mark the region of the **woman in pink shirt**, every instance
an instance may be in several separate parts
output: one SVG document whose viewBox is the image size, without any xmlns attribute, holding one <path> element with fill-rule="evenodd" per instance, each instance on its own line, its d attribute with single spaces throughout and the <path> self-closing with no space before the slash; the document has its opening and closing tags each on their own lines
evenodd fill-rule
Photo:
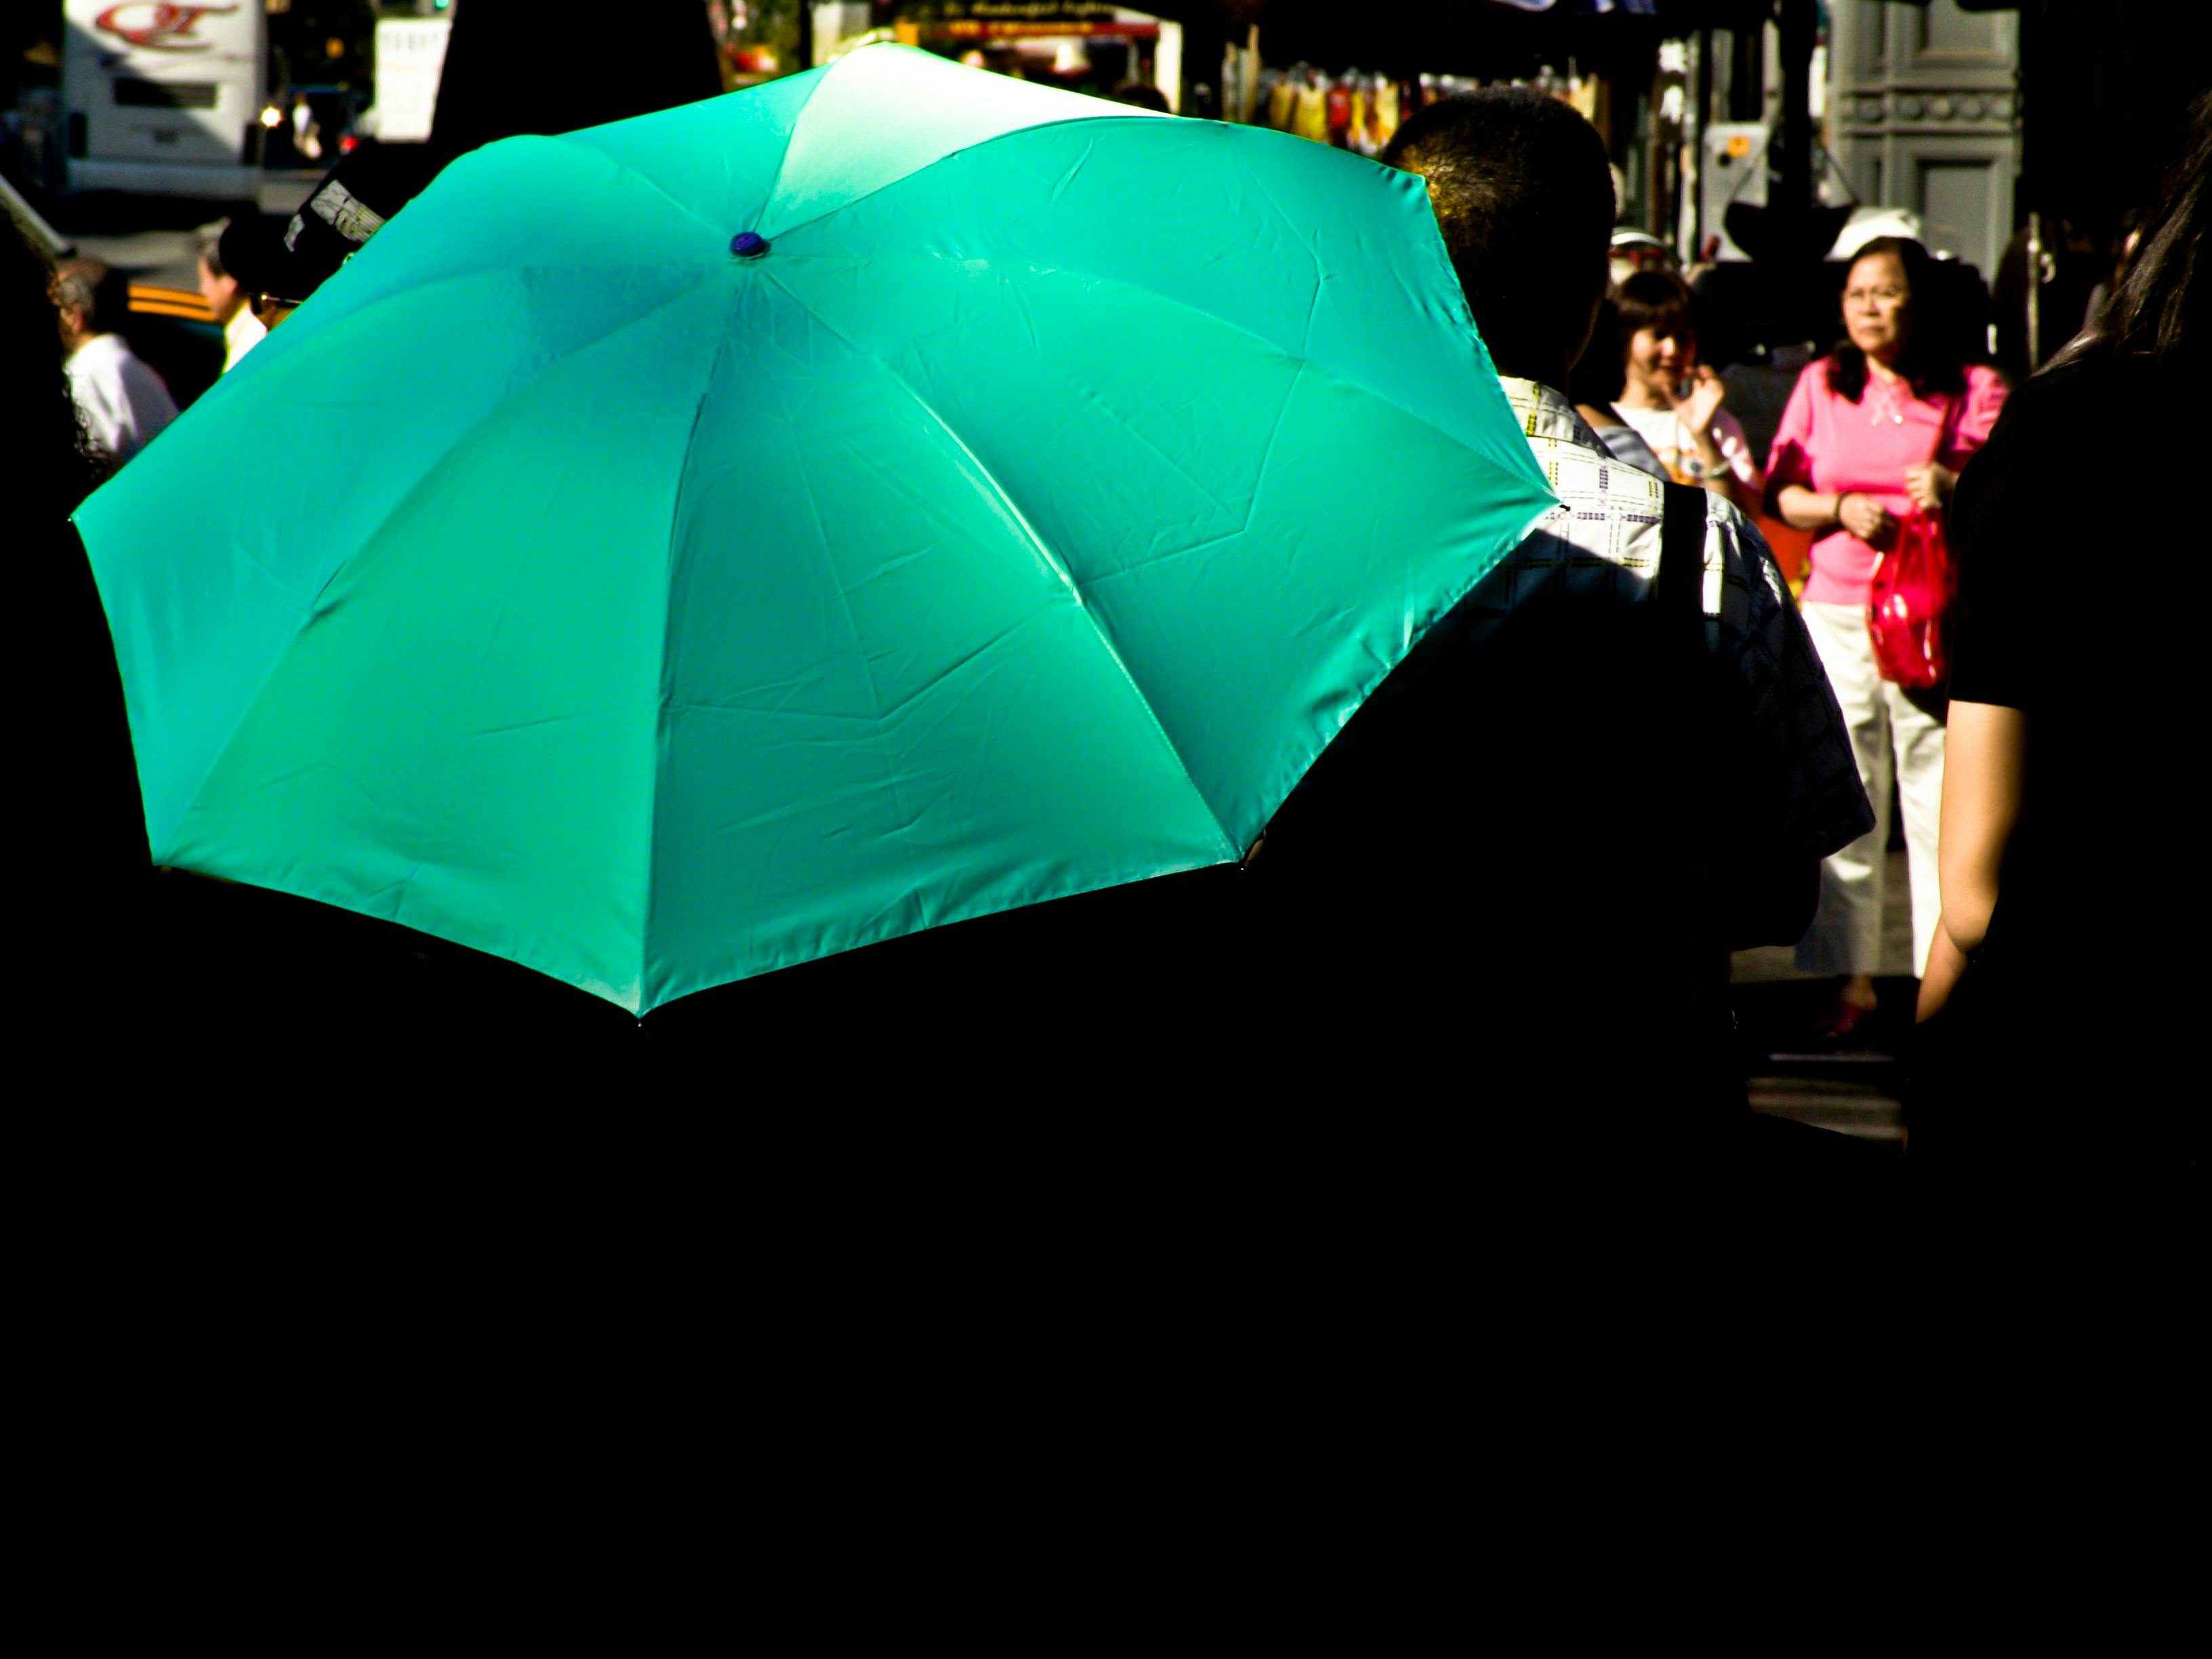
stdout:
<svg viewBox="0 0 2212 1659">
<path fill-rule="evenodd" d="M 1936 848 L 1945 736 L 1941 694 L 1911 693 L 1878 677 L 1865 618 L 1875 564 L 1905 514 L 1944 507 L 1966 459 L 1986 440 L 2005 397 L 2004 383 L 1991 368 L 1964 366 L 1943 349 L 1944 333 L 1915 301 L 1935 291 L 1930 258 L 1917 241 L 1887 237 L 1868 243 L 1851 262 L 1842 296 L 1848 343 L 1802 371 L 1783 416 L 1767 464 L 1767 492 L 1784 522 L 1816 532 L 1802 610 L 1845 720 L 1876 822 L 1874 830 L 1826 861 L 1820 909 L 1797 952 L 1801 969 L 1843 975 L 1837 1003 L 1824 1027 L 1832 1036 L 1846 1036 L 1875 1005 L 1873 976 L 1880 961 L 1883 875 L 1893 775 L 1904 811 L 1911 898 L 1914 974 L 1923 969 L 1940 915 Z"/>
</svg>

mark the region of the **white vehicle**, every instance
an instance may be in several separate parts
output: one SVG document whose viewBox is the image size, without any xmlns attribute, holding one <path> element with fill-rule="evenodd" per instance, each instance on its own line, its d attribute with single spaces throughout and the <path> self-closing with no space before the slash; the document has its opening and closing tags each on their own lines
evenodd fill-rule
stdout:
<svg viewBox="0 0 2212 1659">
<path fill-rule="evenodd" d="M 264 0 L 197 4 L 153 0 L 65 0 L 66 42 L 62 82 L 68 122 L 68 188 L 73 191 L 117 190 L 224 200 L 252 199 L 259 179 L 260 130 L 267 58 Z"/>
</svg>

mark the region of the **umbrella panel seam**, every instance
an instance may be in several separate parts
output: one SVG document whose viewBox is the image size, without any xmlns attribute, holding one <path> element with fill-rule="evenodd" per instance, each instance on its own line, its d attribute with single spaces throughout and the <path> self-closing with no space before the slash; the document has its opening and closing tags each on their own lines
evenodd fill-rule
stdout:
<svg viewBox="0 0 2212 1659">
<path fill-rule="evenodd" d="M 1289 362 L 1313 368 L 1425 426 L 1456 447 L 1483 458 L 1557 499 L 1524 444 L 1517 455 L 1493 447 L 1482 447 L 1439 425 L 1437 422 L 1377 388 L 1304 353 L 1292 349 L 1246 325 L 1187 301 L 1128 280 L 1067 262 L 1046 264 L 1025 260 L 1013 263 L 1038 274 L 1061 270 L 1095 282 L 1122 289 L 1211 321 L 1261 344 Z M 922 252 L 872 255 L 865 261 L 854 254 L 811 253 L 795 249 L 787 256 L 791 260 L 842 261 L 855 264 L 896 260 L 934 264 L 960 263 L 951 253 Z M 1496 391 L 1498 377 L 1479 335 L 1469 324 L 1467 339 L 1482 352 L 1481 362 L 1491 367 L 1487 382 L 1478 374 L 1475 392 L 1479 397 L 1485 385 Z M 1498 395 L 1507 416 L 1508 429 L 1519 429 L 1500 391 Z"/>
<path fill-rule="evenodd" d="M 1161 118 L 1156 116 L 1125 116 L 1115 112 L 1094 115 L 1069 116 L 989 135 L 939 155 L 922 166 L 896 176 L 809 217 L 775 228 L 773 237 L 779 240 L 814 226 L 870 201 L 886 191 L 927 174 L 972 152 L 1023 134 L 1065 126 L 1100 123 L 1131 127 L 1155 125 Z M 774 203 L 773 192 L 763 209 L 763 221 Z M 777 181 L 780 185 L 783 164 L 779 163 Z"/>
<path fill-rule="evenodd" d="M 1279 343 L 1238 323 L 1182 300 L 1121 278 L 1072 264 L 1046 267 L 1029 264 L 1030 270 L 1065 270 L 1097 282 L 1140 294 L 1217 324 L 1260 344 L 1294 366 L 1299 376 L 1310 370 L 1395 410 L 1433 432 L 1457 449 L 1498 470 L 1534 490 L 1542 499 L 1533 511 L 1529 528 L 1556 504 L 1556 497 L 1524 444 L 1501 458 L 1495 449 L 1471 443 L 1387 393 L 1310 357 L 1286 349 Z M 1044 543 L 998 480 L 928 403 L 889 363 L 852 340 L 806 305 L 805 299 L 771 273 L 763 272 L 790 299 L 858 355 L 881 366 L 885 374 L 939 425 L 969 457 L 1021 525 L 1024 531 L 1066 585 L 1152 720 L 1193 788 L 1218 829 L 1231 860 L 1241 855 L 1226 828 L 1191 775 L 1180 750 L 1159 724 L 1156 713 L 1084 596 L 1086 586 L 1101 585 L 1145 564 L 1163 562 L 1200 549 L 1184 548 L 1121 570 L 1106 573 L 1089 583 L 1079 582 L 1066 564 Z M 1355 708 L 1403 661 L 1420 638 L 1467 596 L 1527 532 L 1526 527 L 1519 534 L 1502 543 L 1496 556 L 1409 635 L 1405 650 L 1384 662 L 1383 672 L 1365 684 L 1362 695 L 1352 702 Z M 929 252 L 888 255 L 890 258 L 937 264 L 952 261 L 954 255 Z M 800 252 L 789 256 L 796 259 L 843 260 L 859 263 L 855 256 L 842 254 L 810 254 Z M 1301 778 L 1334 738 L 1328 733 L 1296 772 Z M 1267 450 L 1271 453 L 1289 408 L 1287 396 L 1270 434 Z M 1469 326 L 1467 332 L 1468 342 L 1483 353 L 1481 362 L 1487 362 L 1486 349 L 1481 346 L 1479 335 Z M 1494 368 L 1486 382 L 1477 371 L 1478 393 L 1485 384 L 1495 392 L 1497 385 Z M 1249 529 L 1249 510 L 1245 526 L 1231 536 Z M 1218 538 L 1203 545 L 1214 545 L 1225 538 Z M 1517 429 L 1517 422 L 1512 422 L 1508 429 Z"/>
<path fill-rule="evenodd" d="M 226 758 L 258 709 L 301 634 L 314 623 L 329 588 L 386 531 L 453 454 L 508 408 L 514 396 L 535 386 L 544 375 L 572 359 L 651 320 L 668 307 L 696 293 L 700 283 L 692 283 L 646 312 L 625 318 L 613 328 L 550 358 L 443 450 L 431 465 L 406 488 L 357 544 L 338 559 L 301 610 L 297 622 L 275 653 L 252 695 L 242 702 L 238 715 L 164 839 L 172 844 L 205 801 L 208 792 Z M 313 337 L 318 341 L 343 324 L 402 295 L 395 293 L 351 313 Z M 702 273 L 702 282 L 714 276 L 717 267 L 708 266 Z M 450 277 L 431 286 L 468 279 Z M 471 276 L 507 273 L 483 272 Z"/>
<path fill-rule="evenodd" d="M 848 348 L 860 359 L 875 364 L 888 380 L 924 412 L 969 460 L 1014 520 L 1032 548 L 1065 586 L 1071 599 L 1127 684 L 1194 795 L 1213 825 L 1226 860 L 1232 861 L 1241 854 L 1213 805 L 1192 776 L 1187 763 L 1100 618 L 1085 602 L 1081 585 L 1060 556 L 1049 548 L 1004 485 L 937 410 L 890 364 L 846 336 L 771 273 L 763 273 L 797 307 Z"/>
<path fill-rule="evenodd" d="M 507 410 L 516 398 L 533 388 L 544 376 L 570 361 L 656 319 L 664 311 L 696 294 L 716 272 L 711 264 L 702 268 L 701 280 L 681 289 L 645 312 L 628 315 L 605 331 L 550 356 L 441 450 L 434 462 L 406 488 L 357 544 L 334 563 L 307 602 L 301 617 L 302 628 L 311 622 L 331 584 L 390 526 L 392 521 L 440 470 L 441 466 Z M 373 307 L 365 307 L 340 320 L 347 321 L 367 313 Z M 507 275 L 503 271 L 473 273 L 470 276 Z M 395 294 L 385 299 L 407 298 L 407 294 Z M 445 283 L 433 283 L 424 287 L 442 286 Z M 452 278 L 444 282 L 459 282 L 468 278 Z"/>
<path fill-rule="evenodd" d="M 714 234 L 719 242 L 731 234 L 726 227 L 718 227 L 691 206 L 681 200 L 648 173 L 607 151 L 591 144 L 580 143 L 568 136 L 553 136 L 550 141 L 574 150 L 581 151 L 600 158 L 618 171 L 638 180 L 683 213 L 684 216 Z"/>
<path fill-rule="evenodd" d="M 833 65 L 826 65 L 798 107 L 793 111 L 790 130 L 786 133 L 775 172 L 763 197 L 759 212 L 763 226 L 775 204 L 789 155 L 792 138 L 797 135 L 799 123 L 829 76 Z"/>
<path fill-rule="evenodd" d="M 690 476 L 698 436 L 717 374 L 729 350 L 732 324 L 742 292 L 733 283 L 715 349 L 696 398 L 671 497 L 669 532 L 664 562 L 660 660 L 657 667 L 653 738 L 647 811 L 646 864 L 640 921 L 638 987 L 641 1004 L 653 963 L 653 939 L 656 905 L 664 775 L 669 744 L 669 713 L 674 703 L 671 672 L 675 590 L 686 482 Z"/>
</svg>

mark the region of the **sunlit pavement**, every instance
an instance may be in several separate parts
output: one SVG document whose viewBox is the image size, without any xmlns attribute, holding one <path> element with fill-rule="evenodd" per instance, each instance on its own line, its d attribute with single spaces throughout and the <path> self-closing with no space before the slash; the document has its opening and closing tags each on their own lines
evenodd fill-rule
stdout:
<svg viewBox="0 0 2212 1659">
<path fill-rule="evenodd" d="M 1893 849 L 1886 874 L 1881 966 L 1875 981 L 1880 1006 L 1846 1041 L 1831 1043 L 1814 1037 L 1813 1026 L 1828 1009 L 1835 981 L 1798 974 L 1790 949 L 1774 947 L 1738 953 L 1733 961 L 1734 998 L 1754 1109 L 1873 1140 L 1901 1144 L 1903 1069 L 1912 1026 L 1916 983 L 1912 977 L 1909 889 L 1905 851 Z"/>
</svg>

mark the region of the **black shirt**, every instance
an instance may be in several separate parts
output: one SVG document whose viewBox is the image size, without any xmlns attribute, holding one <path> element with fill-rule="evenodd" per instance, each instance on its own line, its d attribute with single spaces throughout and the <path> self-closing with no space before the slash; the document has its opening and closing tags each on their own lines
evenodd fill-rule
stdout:
<svg viewBox="0 0 2212 1659">
<path fill-rule="evenodd" d="M 2096 357 L 2048 372 L 2022 385 L 1960 479 L 1949 526 L 1959 566 L 1951 694 L 1955 700 L 2020 708 L 2028 715 L 2021 817 L 2008 850 L 1987 943 L 1985 988 L 2002 995 L 2017 1066 L 2071 1064 L 2126 1094 L 2152 1084 L 2177 1046 L 2212 941 L 2204 935 L 2201 838 L 2187 834 L 2204 744 L 2203 717 L 2190 690 L 2203 649 L 2203 571 L 2212 538 L 2192 423 L 2183 421 L 2183 374 L 2145 359 Z"/>
</svg>

